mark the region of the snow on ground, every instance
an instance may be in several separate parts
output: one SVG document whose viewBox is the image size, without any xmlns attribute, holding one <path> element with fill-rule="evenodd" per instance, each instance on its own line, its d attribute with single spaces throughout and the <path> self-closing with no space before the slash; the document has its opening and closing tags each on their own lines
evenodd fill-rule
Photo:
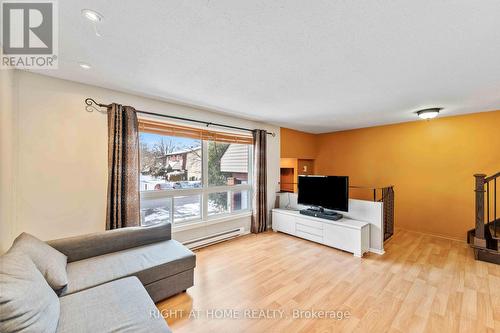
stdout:
<svg viewBox="0 0 500 333">
<path fill-rule="evenodd" d="M 144 175 L 140 174 L 140 191 L 150 191 L 155 190 L 156 185 L 160 185 L 162 190 L 171 189 L 176 189 L 180 188 L 184 189 L 201 188 L 201 180 L 191 181 L 175 181 L 171 182 L 163 179 L 154 177 L 149 175 Z"/>
</svg>

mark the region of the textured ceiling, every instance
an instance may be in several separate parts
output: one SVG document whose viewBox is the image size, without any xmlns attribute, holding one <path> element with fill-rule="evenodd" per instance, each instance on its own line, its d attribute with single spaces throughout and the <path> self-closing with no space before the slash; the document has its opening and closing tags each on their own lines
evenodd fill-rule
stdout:
<svg viewBox="0 0 500 333">
<path fill-rule="evenodd" d="M 60 16 L 60 68 L 43 74 L 206 108 L 233 115 L 316 133 L 415 120 L 414 110 L 435 106 L 444 107 L 443 116 L 500 109 L 500 0 L 432 0 L 298 1 L 294 0 L 278 1 L 260 0 L 78 1 L 58 1 Z M 82 8 L 91 8 L 103 14 L 105 18 L 98 28 L 103 37 L 97 37 L 91 24 L 79 14 Z M 79 60 L 93 65 L 92 70 L 84 71 L 78 65 Z"/>
</svg>

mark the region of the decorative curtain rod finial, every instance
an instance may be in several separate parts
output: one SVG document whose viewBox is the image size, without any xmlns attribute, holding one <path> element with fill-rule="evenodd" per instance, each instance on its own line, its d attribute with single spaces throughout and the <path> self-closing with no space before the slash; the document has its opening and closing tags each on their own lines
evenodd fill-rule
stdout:
<svg viewBox="0 0 500 333">
<path fill-rule="evenodd" d="M 102 104 L 98 103 L 94 100 L 91 98 L 86 98 L 85 101 L 86 106 L 85 108 L 87 112 L 93 112 L 94 110 L 103 113 L 107 113 L 107 110 L 102 110 L 98 108 L 100 107 L 105 107 L 107 108 L 109 106 Z"/>
</svg>

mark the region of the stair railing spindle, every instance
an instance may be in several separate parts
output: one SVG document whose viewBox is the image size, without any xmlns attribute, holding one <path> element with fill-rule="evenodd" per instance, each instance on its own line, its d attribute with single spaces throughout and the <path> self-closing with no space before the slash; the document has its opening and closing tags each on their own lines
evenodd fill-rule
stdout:
<svg viewBox="0 0 500 333">
<path fill-rule="evenodd" d="M 487 215 L 486 224 L 488 225 L 490 221 L 490 193 L 489 182 L 487 182 L 486 185 L 486 207 Z"/>
</svg>

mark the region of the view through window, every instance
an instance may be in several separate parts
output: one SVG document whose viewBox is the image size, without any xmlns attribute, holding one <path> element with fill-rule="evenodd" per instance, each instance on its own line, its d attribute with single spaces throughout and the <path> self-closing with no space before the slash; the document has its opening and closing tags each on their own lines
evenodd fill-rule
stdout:
<svg viewBox="0 0 500 333">
<path fill-rule="evenodd" d="M 250 203 L 251 183 L 249 178 L 251 174 L 251 145 L 247 144 L 210 141 L 179 136 L 172 136 L 140 132 L 140 179 L 141 201 L 141 225 L 149 225 L 169 221 L 177 225 L 184 223 L 193 222 L 250 210 Z"/>
</svg>

